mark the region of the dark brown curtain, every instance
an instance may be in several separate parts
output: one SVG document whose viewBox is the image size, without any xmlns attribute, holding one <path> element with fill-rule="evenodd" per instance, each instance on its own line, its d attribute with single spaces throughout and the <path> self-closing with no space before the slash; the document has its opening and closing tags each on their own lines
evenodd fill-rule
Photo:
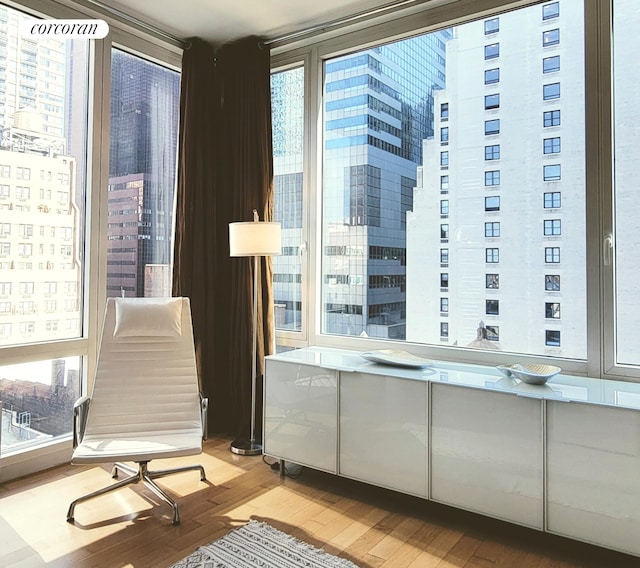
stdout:
<svg viewBox="0 0 640 568">
<path fill-rule="evenodd" d="M 260 46 L 258 38 L 247 38 L 216 50 L 199 39 L 193 39 L 183 58 L 181 96 L 178 183 L 173 288 L 173 294 L 187 296 L 191 299 L 198 366 L 203 393 L 209 397 L 209 431 L 248 437 L 251 419 L 251 382 L 253 261 L 249 258 L 229 258 L 228 223 L 238 221 L 252 221 L 254 208 L 258 211 L 261 221 L 273 219 L 273 170 L 272 151 L 269 50 Z M 258 310 L 258 371 L 261 376 L 263 355 L 271 352 L 273 323 L 272 270 L 271 259 L 261 259 L 261 281 Z M 256 424 L 260 435 L 262 400 L 260 375 L 258 391 Z"/>
</svg>

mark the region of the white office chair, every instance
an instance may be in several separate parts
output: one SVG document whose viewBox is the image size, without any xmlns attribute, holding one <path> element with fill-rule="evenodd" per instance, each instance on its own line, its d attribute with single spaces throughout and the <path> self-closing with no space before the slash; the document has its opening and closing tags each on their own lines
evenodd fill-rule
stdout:
<svg viewBox="0 0 640 568">
<path fill-rule="evenodd" d="M 180 524 L 178 504 L 152 480 L 171 474 L 192 470 L 200 470 L 201 480 L 206 480 L 204 468 L 199 465 L 150 472 L 147 466 L 150 460 L 200 454 L 202 450 L 202 440 L 206 438 L 206 414 L 208 401 L 200 395 L 197 374 L 189 298 L 110 298 L 107 302 L 92 397 L 81 397 L 74 406 L 74 449 L 71 464 L 91 464 L 113 462 L 112 476 L 117 479 L 119 470 L 128 473 L 128 477 L 73 501 L 67 513 L 67 522 L 74 523 L 74 509 L 78 503 L 140 481 L 173 508 L 173 525 Z M 135 462 L 136 468 L 120 462 Z"/>
</svg>

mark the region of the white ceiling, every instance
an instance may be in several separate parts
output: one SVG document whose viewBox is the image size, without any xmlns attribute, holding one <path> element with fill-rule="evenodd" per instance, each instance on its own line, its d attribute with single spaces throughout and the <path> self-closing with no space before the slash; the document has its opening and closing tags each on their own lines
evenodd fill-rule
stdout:
<svg viewBox="0 0 640 568">
<path fill-rule="evenodd" d="M 196 36 L 217 44 L 252 35 L 270 38 L 293 32 L 382 6 L 392 4 L 391 0 L 152 0 L 109 0 L 104 3 L 180 38 L 184 38 Z"/>
</svg>

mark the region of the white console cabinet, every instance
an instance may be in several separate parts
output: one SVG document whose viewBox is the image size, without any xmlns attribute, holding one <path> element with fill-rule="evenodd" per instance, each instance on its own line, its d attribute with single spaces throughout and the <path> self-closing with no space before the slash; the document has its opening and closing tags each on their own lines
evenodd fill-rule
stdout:
<svg viewBox="0 0 640 568">
<path fill-rule="evenodd" d="M 493 367 L 439 362 L 422 369 L 401 368 L 372 363 L 353 351 L 311 347 L 266 357 L 263 444 L 267 455 L 541 530 L 640 556 L 640 384 L 558 375 L 542 386 L 528 385 L 502 375 Z"/>
<path fill-rule="evenodd" d="M 427 498 L 428 482 L 428 383 L 386 376 L 344 371 L 340 373 L 339 473 L 344 476 Z"/>
<path fill-rule="evenodd" d="M 538 399 L 435 383 L 432 388 L 431 485 L 431 498 L 440 502 L 539 529 L 543 529 L 542 444 L 542 402 Z"/>
<path fill-rule="evenodd" d="M 303 364 L 294 364 L 273 360 L 266 360 L 267 387 L 264 394 L 264 453 L 303 465 L 337 474 L 337 370 Z"/>
<path fill-rule="evenodd" d="M 547 412 L 548 433 L 547 450 L 548 531 L 640 556 L 640 412 L 625 409 L 595 406 L 577 403 L 569 404 L 549 401 Z"/>
</svg>

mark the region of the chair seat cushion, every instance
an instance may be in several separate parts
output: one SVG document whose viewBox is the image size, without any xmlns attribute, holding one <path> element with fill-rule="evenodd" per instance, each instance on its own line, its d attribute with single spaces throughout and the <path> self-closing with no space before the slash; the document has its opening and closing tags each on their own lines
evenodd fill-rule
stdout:
<svg viewBox="0 0 640 568">
<path fill-rule="evenodd" d="M 74 451 L 71 462 L 77 464 L 104 463 L 114 461 L 148 461 L 155 459 L 193 455 L 201 453 L 202 449 L 202 438 L 200 429 L 195 429 L 191 432 L 157 432 L 134 436 L 123 435 L 109 439 L 102 437 L 87 435 Z"/>
</svg>

